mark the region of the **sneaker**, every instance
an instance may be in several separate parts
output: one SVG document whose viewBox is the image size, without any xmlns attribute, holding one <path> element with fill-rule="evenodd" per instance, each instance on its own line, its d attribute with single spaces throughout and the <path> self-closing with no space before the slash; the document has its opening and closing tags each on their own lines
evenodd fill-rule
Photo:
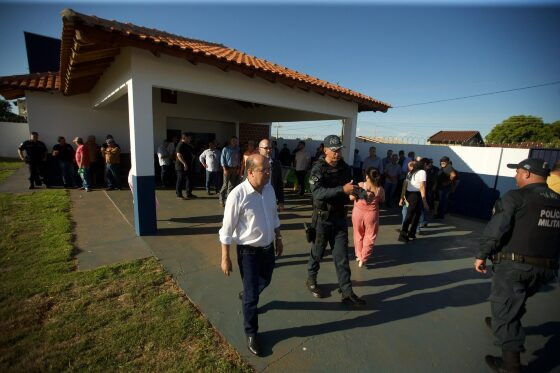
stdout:
<svg viewBox="0 0 560 373">
<path fill-rule="evenodd" d="M 177 199 L 182 200 L 186 200 L 189 199 L 183 196 L 177 196 Z"/>
<path fill-rule="evenodd" d="M 343 303 L 350 304 L 356 306 L 362 306 L 366 304 L 365 300 L 364 300 L 356 295 L 355 293 L 351 292 L 350 294 L 346 296 L 342 296 L 341 302 L 342 301 Z"/>
<path fill-rule="evenodd" d="M 85 188 L 85 192 L 91 192 L 91 189 L 89 188 Z"/>
<path fill-rule="evenodd" d="M 198 198 L 197 196 L 191 193 L 192 194 L 188 194 L 187 197 L 191 199 Z"/>
<path fill-rule="evenodd" d="M 408 237 L 409 240 L 414 240 L 416 239 L 416 235 L 414 234 L 409 234 Z"/>
</svg>

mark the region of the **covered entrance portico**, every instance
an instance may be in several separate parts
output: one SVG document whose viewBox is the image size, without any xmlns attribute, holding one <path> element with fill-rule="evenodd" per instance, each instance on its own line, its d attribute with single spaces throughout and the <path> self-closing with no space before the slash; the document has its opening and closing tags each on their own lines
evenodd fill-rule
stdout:
<svg viewBox="0 0 560 373">
<path fill-rule="evenodd" d="M 269 123 L 273 121 L 300 121 L 334 119 L 341 119 L 344 123 L 345 158 L 352 162 L 357 114 L 357 105 L 349 102 L 343 102 L 319 95 L 313 95 L 301 90 L 295 90 L 263 80 L 249 78 L 241 74 L 224 72 L 212 66 L 187 64 L 173 57 L 163 56 L 157 57 L 144 50 L 129 48 L 120 54 L 115 62 L 102 77 L 92 92 L 92 97 L 100 110 L 108 103 L 122 95 L 128 95 L 128 102 L 131 162 L 134 190 L 135 229 L 138 235 L 156 234 L 155 185 L 153 155 L 153 147 L 166 136 L 165 127 L 154 124 L 154 107 L 161 104 L 155 102 L 153 95 L 153 88 L 162 88 L 179 92 L 178 97 L 184 96 L 199 95 L 199 101 L 216 105 L 213 112 L 199 106 L 190 117 L 210 120 L 223 119 L 223 112 L 230 116 L 228 121 L 235 124 L 239 133 L 239 123 Z M 117 71 L 121 64 L 130 66 L 130 70 Z M 228 112 L 227 108 L 232 106 L 236 109 Z M 202 118 L 196 111 L 205 113 Z M 213 80 L 217 83 L 207 84 Z M 114 71 L 120 74 L 110 74 Z"/>
</svg>

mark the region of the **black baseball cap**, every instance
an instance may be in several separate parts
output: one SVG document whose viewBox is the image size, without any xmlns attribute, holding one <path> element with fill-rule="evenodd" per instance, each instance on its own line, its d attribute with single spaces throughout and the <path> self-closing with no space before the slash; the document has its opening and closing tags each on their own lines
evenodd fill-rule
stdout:
<svg viewBox="0 0 560 373">
<path fill-rule="evenodd" d="M 344 147 L 339 137 L 335 135 L 328 135 L 324 140 L 324 146 L 330 149 L 330 150 L 335 151 L 339 149 Z"/>
<path fill-rule="evenodd" d="M 542 159 L 536 158 L 529 158 L 522 161 L 517 164 L 507 164 L 507 167 L 511 169 L 517 169 L 521 168 L 526 170 L 537 175 L 545 177 L 548 176 L 549 172 L 548 163 Z"/>
</svg>

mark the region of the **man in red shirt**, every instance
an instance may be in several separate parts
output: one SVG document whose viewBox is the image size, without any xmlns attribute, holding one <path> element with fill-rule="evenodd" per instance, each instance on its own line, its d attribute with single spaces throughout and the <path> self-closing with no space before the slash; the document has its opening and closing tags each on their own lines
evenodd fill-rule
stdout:
<svg viewBox="0 0 560 373">
<path fill-rule="evenodd" d="M 91 191 L 90 186 L 89 174 L 90 162 L 89 152 L 88 148 L 84 146 L 83 138 L 77 136 L 73 141 L 77 146 L 75 154 L 75 160 L 77 164 L 78 168 L 78 173 L 82 181 L 82 188 L 80 189 L 85 189 L 86 193 Z"/>
</svg>

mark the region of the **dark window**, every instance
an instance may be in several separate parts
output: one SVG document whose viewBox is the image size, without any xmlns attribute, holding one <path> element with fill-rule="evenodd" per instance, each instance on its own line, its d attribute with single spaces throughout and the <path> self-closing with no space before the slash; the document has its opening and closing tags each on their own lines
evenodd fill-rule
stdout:
<svg viewBox="0 0 560 373">
<path fill-rule="evenodd" d="M 177 104 L 177 93 L 175 90 L 161 89 L 161 103 Z"/>
</svg>

